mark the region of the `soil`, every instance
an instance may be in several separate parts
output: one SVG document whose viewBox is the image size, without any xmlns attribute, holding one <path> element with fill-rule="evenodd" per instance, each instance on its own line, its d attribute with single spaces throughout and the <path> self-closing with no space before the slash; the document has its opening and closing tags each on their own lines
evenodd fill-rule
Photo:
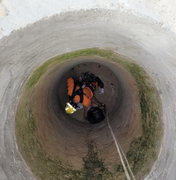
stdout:
<svg viewBox="0 0 176 180">
<path fill-rule="evenodd" d="M 71 163 L 73 169 L 83 169 L 83 158 L 88 154 L 88 143 L 92 142 L 99 152 L 104 163 L 112 170 L 113 166 L 119 162 L 119 157 L 107 124 L 106 120 L 96 125 L 88 124 L 83 117 L 84 109 L 78 111 L 72 115 L 67 115 L 64 111 L 65 104 L 68 100 L 66 79 L 70 77 L 77 77 L 78 79 L 80 73 L 89 71 L 90 72 L 101 78 L 105 86 L 105 94 L 103 95 L 98 93 L 98 89 L 95 93 L 95 97 L 100 101 L 106 104 L 112 128 L 125 153 L 129 150 L 129 146 L 133 140 L 141 135 L 140 126 L 140 109 L 138 95 L 138 90 L 134 80 L 130 74 L 123 68 L 119 65 L 96 56 L 91 56 L 87 57 L 81 57 L 63 62 L 47 71 L 35 87 L 32 96 L 31 101 L 33 105 L 32 107 L 32 111 L 36 121 L 39 136 L 45 150 L 53 157 L 58 157 L 64 166 Z"/>
</svg>

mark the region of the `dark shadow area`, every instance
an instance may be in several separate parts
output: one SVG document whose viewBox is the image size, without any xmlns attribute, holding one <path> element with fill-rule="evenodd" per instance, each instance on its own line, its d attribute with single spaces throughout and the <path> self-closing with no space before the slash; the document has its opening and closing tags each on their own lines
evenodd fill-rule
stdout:
<svg viewBox="0 0 176 180">
<path fill-rule="evenodd" d="M 83 63 L 79 64 L 76 65 L 63 75 L 57 83 L 56 86 L 56 90 L 54 94 L 53 92 L 53 95 L 52 100 L 56 95 L 58 101 L 57 102 L 59 106 L 59 103 L 64 110 L 65 106 L 65 105 L 67 101 L 69 101 L 67 93 L 67 83 L 66 83 L 68 78 L 73 77 L 75 78 L 78 83 L 79 81 L 79 77 L 81 73 L 90 72 L 101 78 L 105 85 L 104 90 L 105 88 L 105 94 L 99 94 L 98 87 L 97 89 L 94 93 L 94 96 L 101 102 L 107 105 L 109 113 L 113 111 L 116 107 L 118 103 L 119 97 L 118 91 L 120 90 L 119 81 L 112 71 L 100 63 L 96 63 L 92 60 L 88 61 L 84 61 Z M 76 111 L 74 114 L 70 115 L 73 118 L 78 120 L 82 122 L 85 122 L 83 115 L 84 111 L 84 109 L 83 109 Z"/>
</svg>

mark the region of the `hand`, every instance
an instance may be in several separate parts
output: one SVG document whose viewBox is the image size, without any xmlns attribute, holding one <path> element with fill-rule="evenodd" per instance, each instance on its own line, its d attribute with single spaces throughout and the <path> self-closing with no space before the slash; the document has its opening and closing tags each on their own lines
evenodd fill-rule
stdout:
<svg viewBox="0 0 176 180">
<path fill-rule="evenodd" d="M 106 105 L 102 103 L 101 102 L 101 106 L 104 107 Z"/>
<path fill-rule="evenodd" d="M 101 105 L 101 109 L 104 110 L 105 114 L 106 112 L 106 105 L 102 103 Z"/>
<path fill-rule="evenodd" d="M 104 94 L 104 88 L 99 88 L 99 94 Z"/>
</svg>

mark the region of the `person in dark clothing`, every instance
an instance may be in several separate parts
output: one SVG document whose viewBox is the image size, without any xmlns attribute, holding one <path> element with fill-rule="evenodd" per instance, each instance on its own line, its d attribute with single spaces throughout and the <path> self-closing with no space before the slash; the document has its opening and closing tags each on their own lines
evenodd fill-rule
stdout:
<svg viewBox="0 0 176 180">
<path fill-rule="evenodd" d="M 92 124 L 96 124 L 104 120 L 106 115 L 106 108 L 105 104 L 101 103 L 94 97 L 93 97 L 91 102 L 91 106 L 87 107 L 84 107 L 84 117 L 87 121 L 87 122 Z"/>
</svg>

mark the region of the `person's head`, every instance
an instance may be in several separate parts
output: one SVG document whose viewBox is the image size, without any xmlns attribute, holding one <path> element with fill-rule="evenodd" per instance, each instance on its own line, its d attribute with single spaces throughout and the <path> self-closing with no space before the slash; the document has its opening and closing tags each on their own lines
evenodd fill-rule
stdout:
<svg viewBox="0 0 176 180">
<path fill-rule="evenodd" d="M 72 113 L 76 112 L 77 104 L 76 102 L 72 100 L 72 101 L 66 103 L 66 105 L 65 109 L 66 113 L 70 114 L 74 114 Z"/>
<path fill-rule="evenodd" d="M 105 118 L 105 113 L 104 109 L 103 109 L 99 107 L 91 107 L 87 113 L 87 121 L 93 124 L 99 123 L 100 122 L 104 120 Z"/>
</svg>

